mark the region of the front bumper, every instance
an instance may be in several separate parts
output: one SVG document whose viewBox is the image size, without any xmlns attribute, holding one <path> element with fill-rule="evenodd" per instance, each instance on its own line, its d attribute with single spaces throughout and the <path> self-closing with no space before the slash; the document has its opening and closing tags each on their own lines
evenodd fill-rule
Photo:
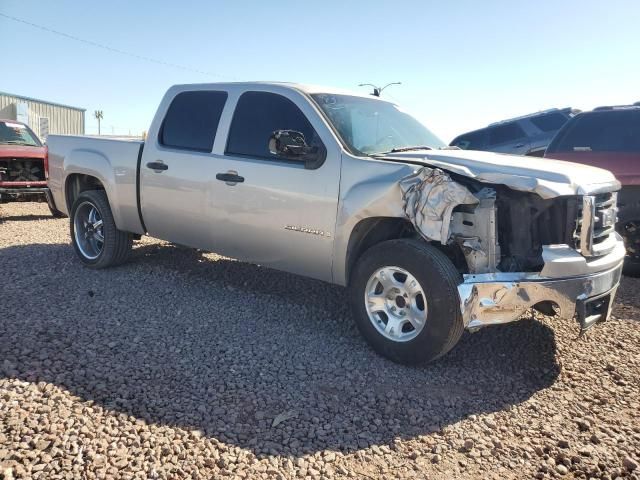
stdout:
<svg viewBox="0 0 640 480">
<path fill-rule="evenodd" d="M 507 323 L 518 319 L 529 309 L 540 303 L 550 303 L 554 305 L 557 315 L 563 318 L 571 319 L 577 314 L 582 330 L 596 323 L 608 319 L 615 294 L 620 281 L 625 251 L 622 241 L 616 233 L 616 247 L 611 253 L 597 260 L 597 265 L 605 267 L 594 273 L 592 266 L 586 266 L 582 274 L 565 277 L 550 277 L 541 275 L 545 272 L 561 271 L 559 267 L 567 260 L 557 255 L 549 258 L 548 263 L 540 274 L 522 273 L 503 273 L 472 275 L 466 275 L 464 281 L 458 288 L 465 327 L 470 330 L 476 330 L 484 326 Z"/>
<path fill-rule="evenodd" d="M 55 205 L 51 191 L 48 187 L 0 187 L 0 201 L 4 202 L 17 201 L 31 197 L 44 197 L 51 208 L 55 209 Z"/>
</svg>

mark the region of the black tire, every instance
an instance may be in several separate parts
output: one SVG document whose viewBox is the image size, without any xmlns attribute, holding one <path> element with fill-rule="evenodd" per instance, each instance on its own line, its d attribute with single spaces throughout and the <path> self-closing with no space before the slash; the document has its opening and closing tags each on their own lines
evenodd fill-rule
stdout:
<svg viewBox="0 0 640 480">
<path fill-rule="evenodd" d="M 640 205 L 634 204 L 621 207 L 618 213 L 618 221 L 616 229 L 624 239 L 625 245 L 627 252 L 623 269 L 623 273 L 627 276 L 636 277 L 640 277 Z"/>
<path fill-rule="evenodd" d="M 396 362 L 407 364 L 416 364 L 432 361 L 447 353 L 456 345 L 462 335 L 464 328 L 457 288 L 462 279 L 452 262 L 440 251 L 421 240 L 399 239 L 380 243 L 369 249 L 358 260 L 352 273 L 349 289 L 352 310 L 359 330 L 376 352 Z M 368 281 L 377 270 L 386 266 L 399 267 L 410 273 L 417 280 L 423 291 L 426 298 L 427 314 L 425 326 L 414 338 L 402 342 L 389 339 L 379 332 L 369 316 L 365 302 L 365 295 Z"/>
<path fill-rule="evenodd" d="M 89 267 L 97 269 L 105 268 L 119 265 L 126 261 L 132 248 L 132 234 L 118 230 L 115 224 L 106 193 L 101 190 L 87 190 L 79 194 L 72 207 L 70 217 L 70 233 L 74 250 L 83 263 Z M 78 245 L 75 233 L 75 221 L 78 209 L 82 206 L 89 204 L 97 209 L 103 222 L 102 227 L 102 231 L 104 239 L 101 250 L 96 258 L 88 258 Z"/>
</svg>

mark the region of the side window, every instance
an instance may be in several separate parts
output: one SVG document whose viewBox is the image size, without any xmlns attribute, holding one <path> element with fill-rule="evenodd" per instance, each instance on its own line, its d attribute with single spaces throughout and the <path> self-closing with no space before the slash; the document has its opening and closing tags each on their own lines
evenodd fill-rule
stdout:
<svg viewBox="0 0 640 480">
<path fill-rule="evenodd" d="M 269 139 L 273 132 L 280 130 L 294 130 L 300 132 L 304 135 L 307 145 L 312 146 L 322 146 L 321 141 L 305 115 L 292 101 L 280 95 L 267 92 L 246 92 L 239 98 L 231 124 L 227 142 L 226 153 L 268 159 L 277 159 L 269 150 Z"/>
<path fill-rule="evenodd" d="M 496 126 L 489 128 L 489 145 L 496 145 L 520 139 L 526 137 L 525 133 L 517 123 L 507 123 L 507 124 Z"/>
<path fill-rule="evenodd" d="M 554 142 L 551 151 L 556 152 L 589 151 L 612 152 L 640 152 L 640 115 L 637 111 L 627 110 L 617 111 L 613 110 L 598 112 L 588 113 L 577 116 L 564 132 L 558 142 Z"/>
<path fill-rule="evenodd" d="M 480 131 L 474 132 L 457 137 L 451 144 L 465 150 L 479 150 L 485 147 L 486 141 L 486 133 L 485 129 Z"/>
<path fill-rule="evenodd" d="M 530 121 L 539 129 L 544 132 L 550 132 L 559 130 L 568 120 L 568 117 L 560 113 L 550 113 L 535 117 L 530 118 Z"/>
<path fill-rule="evenodd" d="M 159 137 L 160 144 L 172 148 L 205 152 L 211 152 L 219 122 L 227 97 L 227 93 L 219 91 L 191 91 L 179 93 L 172 101 L 164 118 Z"/>
</svg>

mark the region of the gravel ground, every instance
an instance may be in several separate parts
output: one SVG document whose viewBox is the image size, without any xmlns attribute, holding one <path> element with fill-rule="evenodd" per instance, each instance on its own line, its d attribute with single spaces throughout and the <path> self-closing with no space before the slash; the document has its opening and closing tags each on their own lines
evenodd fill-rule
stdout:
<svg viewBox="0 0 640 480">
<path fill-rule="evenodd" d="M 51 219 L 44 204 L 0 205 L 0 266 L 3 282 L 0 298 L 0 478 L 343 478 L 640 478 L 640 323 L 640 280 L 624 278 L 612 320 L 577 339 L 577 324 L 540 316 L 466 335 L 452 352 L 432 365 L 411 368 L 394 364 L 373 353 L 358 334 L 347 310 L 344 289 L 146 238 L 136 244 L 130 264 L 106 271 L 92 271 L 81 266 L 69 244 L 68 219 Z"/>
</svg>

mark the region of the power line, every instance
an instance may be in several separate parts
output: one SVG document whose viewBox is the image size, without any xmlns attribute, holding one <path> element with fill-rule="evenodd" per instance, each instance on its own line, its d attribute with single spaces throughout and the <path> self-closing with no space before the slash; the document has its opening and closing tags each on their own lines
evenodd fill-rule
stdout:
<svg viewBox="0 0 640 480">
<path fill-rule="evenodd" d="M 77 37 L 48 27 L 30 22 L 26 20 L 2 13 L 0 13 L 0 16 L 13 21 L 24 24 L 37 29 L 60 36 L 65 38 L 109 51 L 141 60 L 187 71 L 194 72 L 199 74 L 221 78 L 226 78 L 220 75 L 169 62 L 167 62 L 157 59 L 140 55 L 115 48 L 96 42 Z"/>
</svg>

